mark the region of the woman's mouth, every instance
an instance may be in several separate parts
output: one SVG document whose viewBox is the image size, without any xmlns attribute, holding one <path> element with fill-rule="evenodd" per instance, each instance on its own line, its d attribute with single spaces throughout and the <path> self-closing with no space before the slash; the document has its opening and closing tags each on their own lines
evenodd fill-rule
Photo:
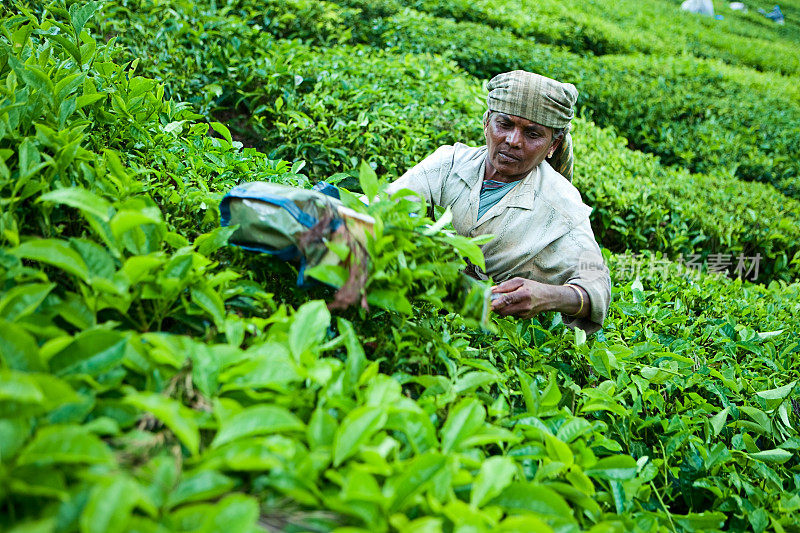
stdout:
<svg viewBox="0 0 800 533">
<path fill-rule="evenodd" d="M 506 152 L 502 151 L 498 152 L 498 158 L 499 158 L 501 162 L 508 163 L 514 163 L 518 161 L 519 159 Z"/>
</svg>

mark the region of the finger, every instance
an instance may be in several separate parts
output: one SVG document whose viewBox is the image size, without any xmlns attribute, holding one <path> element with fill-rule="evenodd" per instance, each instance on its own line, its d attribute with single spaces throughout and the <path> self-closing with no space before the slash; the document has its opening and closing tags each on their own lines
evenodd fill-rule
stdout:
<svg viewBox="0 0 800 533">
<path fill-rule="evenodd" d="M 502 316 L 517 316 L 522 318 L 526 318 L 532 316 L 530 308 L 523 303 L 516 303 L 497 310 L 492 310 Z"/>
<path fill-rule="evenodd" d="M 500 293 L 499 297 L 492 301 L 492 309 L 494 310 L 501 309 L 507 306 L 516 304 L 522 301 L 524 295 L 519 291 L 512 292 Z"/>
<path fill-rule="evenodd" d="M 524 282 L 524 278 L 515 277 L 492 287 L 491 293 L 505 293 L 512 292 L 518 289 L 523 286 Z"/>
</svg>

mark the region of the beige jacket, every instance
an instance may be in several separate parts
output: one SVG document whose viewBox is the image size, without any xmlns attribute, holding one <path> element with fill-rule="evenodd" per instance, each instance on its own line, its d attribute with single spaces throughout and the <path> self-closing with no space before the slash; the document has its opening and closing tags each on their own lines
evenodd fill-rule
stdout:
<svg viewBox="0 0 800 533">
<path fill-rule="evenodd" d="M 390 193 L 406 187 L 423 195 L 429 203 L 444 207 L 450 206 L 453 216 L 453 225 L 459 234 L 472 237 L 492 233 L 496 238 L 482 247 L 486 262 L 486 274 L 498 283 L 516 276 L 554 285 L 572 283 L 584 289 L 590 298 L 591 312 L 588 319 L 577 319 L 564 315 L 564 322 L 571 327 L 579 327 L 589 333 L 599 330 L 607 314 L 611 296 L 609 271 L 605 265 L 589 223 L 590 208 L 583 203 L 577 189 L 544 161 L 477 221 L 477 214 L 487 152 L 486 146 L 475 148 L 458 143 L 441 147 L 389 186 Z"/>
</svg>

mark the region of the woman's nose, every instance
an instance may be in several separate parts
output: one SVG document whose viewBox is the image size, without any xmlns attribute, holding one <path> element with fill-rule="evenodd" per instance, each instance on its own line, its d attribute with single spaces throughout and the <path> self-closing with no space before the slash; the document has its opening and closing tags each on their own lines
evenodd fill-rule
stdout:
<svg viewBox="0 0 800 533">
<path fill-rule="evenodd" d="M 521 141 L 521 134 L 517 128 L 513 128 L 507 133 L 506 138 L 506 142 L 511 146 L 518 146 Z"/>
</svg>

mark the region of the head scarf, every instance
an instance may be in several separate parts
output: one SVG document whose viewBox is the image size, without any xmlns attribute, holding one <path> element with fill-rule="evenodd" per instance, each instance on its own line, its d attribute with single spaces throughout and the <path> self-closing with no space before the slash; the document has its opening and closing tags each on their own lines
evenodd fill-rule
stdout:
<svg viewBox="0 0 800 533">
<path fill-rule="evenodd" d="M 574 106 L 579 93 L 573 84 L 562 83 L 547 77 L 521 70 L 498 74 L 488 82 L 487 103 L 489 110 L 521 117 L 536 123 L 558 130 L 569 128 L 574 114 Z M 568 130 L 559 146 L 548 161 L 553 168 L 571 181 L 573 172 L 572 140 Z"/>
</svg>

